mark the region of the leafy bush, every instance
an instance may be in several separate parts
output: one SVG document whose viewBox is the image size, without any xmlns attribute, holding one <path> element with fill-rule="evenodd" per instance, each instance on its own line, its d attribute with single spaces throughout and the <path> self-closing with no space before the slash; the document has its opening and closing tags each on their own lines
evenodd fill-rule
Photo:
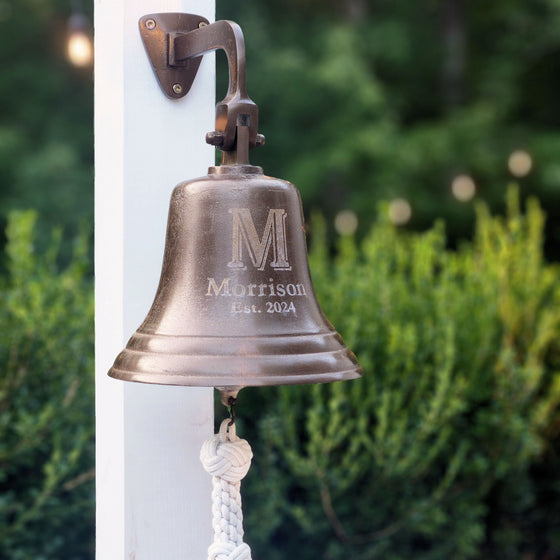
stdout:
<svg viewBox="0 0 560 560">
<path fill-rule="evenodd" d="M 336 258 L 331 258 L 324 224 L 315 219 L 311 261 L 316 290 L 323 309 L 358 356 L 365 373 L 361 380 L 323 385 L 243 390 L 239 431 L 254 445 L 255 463 L 244 484 L 247 539 L 254 549 L 254 559 L 280 560 L 292 556 L 298 560 L 383 559 L 558 558 L 560 547 L 556 529 L 560 519 L 558 474 L 560 281 L 558 268 L 542 260 L 543 211 L 531 200 L 524 215 L 512 190 L 507 218 L 491 217 L 484 206 L 479 206 L 475 239 L 454 252 L 447 249 L 442 224 L 423 234 L 407 234 L 380 220 L 361 243 L 341 237 Z M 70 265 L 57 265 L 60 234 L 56 232 L 45 255 L 34 253 L 34 213 L 15 213 L 10 217 L 5 274 L 0 295 L 0 354 L 3 366 L 0 381 L 0 560 L 85 560 L 93 557 L 93 380 L 92 293 L 85 237 L 79 239 Z"/>
<path fill-rule="evenodd" d="M 335 262 L 329 257 L 324 224 L 315 221 L 310 263 L 321 306 L 357 355 L 365 373 L 361 380 L 323 385 L 286 387 L 267 392 L 267 408 L 263 410 L 262 389 L 242 395 L 245 417 L 262 416 L 244 430 L 252 439 L 256 459 L 253 473 L 246 478 L 245 489 L 248 541 L 254 546 L 255 558 L 282 559 L 373 560 L 503 558 L 540 557 L 559 558 L 560 548 L 541 534 L 539 544 L 532 543 L 536 534 L 528 519 L 539 509 L 539 482 L 532 475 L 555 440 L 560 394 L 560 278 L 558 268 L 542 262 L 543 213 L 535 200 L 528 202 L 526 215 L 520 213 L 517 193 L 510 191 L 507 220 L 490 216 L 483 204 L 478 207 L 475 240 L 455 252 L 447 250 L 444 229 L 440 223 L 424 234 L 404 234 L 385 222 L 377 223 L 360 246 L 351 238 L 341 238 Z M 557 483 L 546 515 L 542 510 L 537 523 L 558 522 L 559 489 Z"/>
<path fill-rule="evenodd" d="M 0 362 L 2 366 L 0 377 L 0 558 L 8 560 L 84 559 L 92 557 L 93 527 L 93 294 L 87 248 L 87 236 L 82 235 L 77 241 L 71 263 L 63 268 L 57 264 L 60 230 L 53 235 L 48 252 L 40 256 L 34 252 L 34 230 L 36 215 L 32 212 L 14 212 L 10 216 L 7 232 L 6 262 L 7 274 L 0 279 Z"/>
</svg>

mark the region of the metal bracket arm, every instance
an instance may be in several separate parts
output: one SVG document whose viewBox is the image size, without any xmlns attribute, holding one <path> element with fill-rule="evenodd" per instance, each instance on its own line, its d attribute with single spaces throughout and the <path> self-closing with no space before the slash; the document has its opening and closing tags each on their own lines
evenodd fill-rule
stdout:
<svg viewBox="0 0 560 560">
<path fill-rule="evenodd" d="M 163 91 L 169 98 L 182 98 L 188 91 L 197 72 L 201 56 L 206 53 L 219 49 L 225 50 L 229 67 L 229 83 L 226 97 L 216 105 L 216 131 L 207 134 L 207 142 L 226 152 L 236 152 L 235 160 L 246 159 L 244 151 L 264 143 L 264 137 L 258 134 L 258 107 L 248 96 L 246 90 L 246 71 L 244 38 L 241 28 L 236 23 L 225 20 L 209 24 L 203 17 L 187 14 L 152 14 L 141 17 L 139 24 L 145 46 Z M 243 128 L 243 132 L 238 139 L 238 127 Z M 248 146 L 238 145 L 243 135 L 243 145 L 248 141 Z"/>
</svg>

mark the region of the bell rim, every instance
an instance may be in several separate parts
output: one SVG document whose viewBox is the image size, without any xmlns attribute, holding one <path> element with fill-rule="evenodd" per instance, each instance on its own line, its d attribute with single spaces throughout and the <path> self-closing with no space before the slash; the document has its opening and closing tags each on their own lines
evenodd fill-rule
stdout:
<svg viewBox="0 0 560 560">
<path fill-rule="evenodd" d="M 349 352 L 339 333 L 333 328 L 316 332 L 290 333 L 277 333 L 254 335 L 230 335 L 226 336 L 214 335 L 180 335 L 156 333 L 140 328 L 130 338 L 124 351 L 133 351 L 153 354 L 186 356 L 191 355 L 220 356 L 252 356 L 275 355 L 277 350 L 282 350 L 277 355 L 317 354 L 344 349 Z M 330 327 L 328 321 L 326 325 Z"/>
<path fill-rule="evenodd" d="M 247 387 L 320 384 L 358 379 L 362 377 L 363 373 L 360 366 L 340 372 L 317 373 L 307 374 L 277 375 L 271 374 L 236 378 L 229 383 L 226 379 L 218 379 L 214 376 L 209 374 L 205 376 L 197 375 L 124 371 L 113 367 L 109 372 L 109 376 L 118 380 L 155 385 L 194 387 L 213 387 L 218 390 L 229 389 L 239 389 Z"/>
<path fill-rule="evenodd" d="M 233 387 L 321 383 L 359 378 L 363 374 L 355 356 L 344 344 L 339 334 L 335 330 L 319 333 L 286 334 L 249 337 L 204 337 L 170 336 L 137 332 L 131 338 L 125 349 L 119 355 L 107 375 L 120 380 L 165 385 Z"/>
</svg>

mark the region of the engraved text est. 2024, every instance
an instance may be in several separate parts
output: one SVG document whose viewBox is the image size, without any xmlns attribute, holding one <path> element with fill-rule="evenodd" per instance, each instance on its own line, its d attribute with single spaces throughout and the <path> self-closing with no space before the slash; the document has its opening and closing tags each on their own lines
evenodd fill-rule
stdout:
<svg viewBox="0 0 560 560">
<path fill-rule="evenodd" d="M 227 265 L 230 269 L 247 270 L 244 260 L 244 248 L 254 268 L 262 272 L 268 264 L 274 271 L 291 271 L 288 256 L 285 221 L 288 213 L 283 209 L 269 209 L 262 236 L 258 236 L 249 208 L 233 208 L 228 211 L 232 216 L 232 259 Z M 206 297 L 219 296 L 241 298 L 251 297 L 264 298 L 276 298 L 281 301 L 265 301 L 265 307 L 252 303 L 246 304 L 240 301 L 234 301 L 230 309 L 233 314 L 246 313 L 268 313 L 297 314 L 294 300 L 285 301 L 285 297 L 307 297 L 307 291 L 303 283 L 278 283 L 269 277 L 268 282 L 252 283 L 233 283 L 232 278 L 228 276 L 218 281 L 212 277 L 208 278 Z M 272 260 L 267 260 L 272 248 Z"/>
</svg>

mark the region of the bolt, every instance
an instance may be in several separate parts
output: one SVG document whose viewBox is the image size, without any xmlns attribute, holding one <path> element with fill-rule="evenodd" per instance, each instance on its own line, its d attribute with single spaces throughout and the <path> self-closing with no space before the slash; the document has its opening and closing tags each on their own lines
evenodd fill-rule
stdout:
<svg viewBox="0 0 560 560">
<path fill-rule="evenodd" d="M 206 27 L 208 24 L 206 22 L 202 21 L 200 22 L 198 27 L 201 28 Z"/>
<path fill-rule="evenodd" d="M 206 135 L 206 142 L 211 145 L 218 147 L 223 145 L 224 139 L 224 133 L 221 131 L 211 131 L 213 132 L 208 132 Z"/>
<path fill-rule="evenodd" d="M 182 93 L 183 89 L 182 85 L 179 83 L 174 83 L 172 87 L 174 93 L 178 95 Z"/>
<path fill-rule="evenodd" d="M 256 137 L 256 142 L 255 144 L 257 147 L 265 144 L 265 136 L 261 134 L 257 134 Z"/>
<path fill-rule="evenodd" d="M 146 20 L 145 25 L 148 30 L 152 30 L 156 27 L 156 23 L 154 19 L 150 18 L 151 19 Z"/>
</svg>

